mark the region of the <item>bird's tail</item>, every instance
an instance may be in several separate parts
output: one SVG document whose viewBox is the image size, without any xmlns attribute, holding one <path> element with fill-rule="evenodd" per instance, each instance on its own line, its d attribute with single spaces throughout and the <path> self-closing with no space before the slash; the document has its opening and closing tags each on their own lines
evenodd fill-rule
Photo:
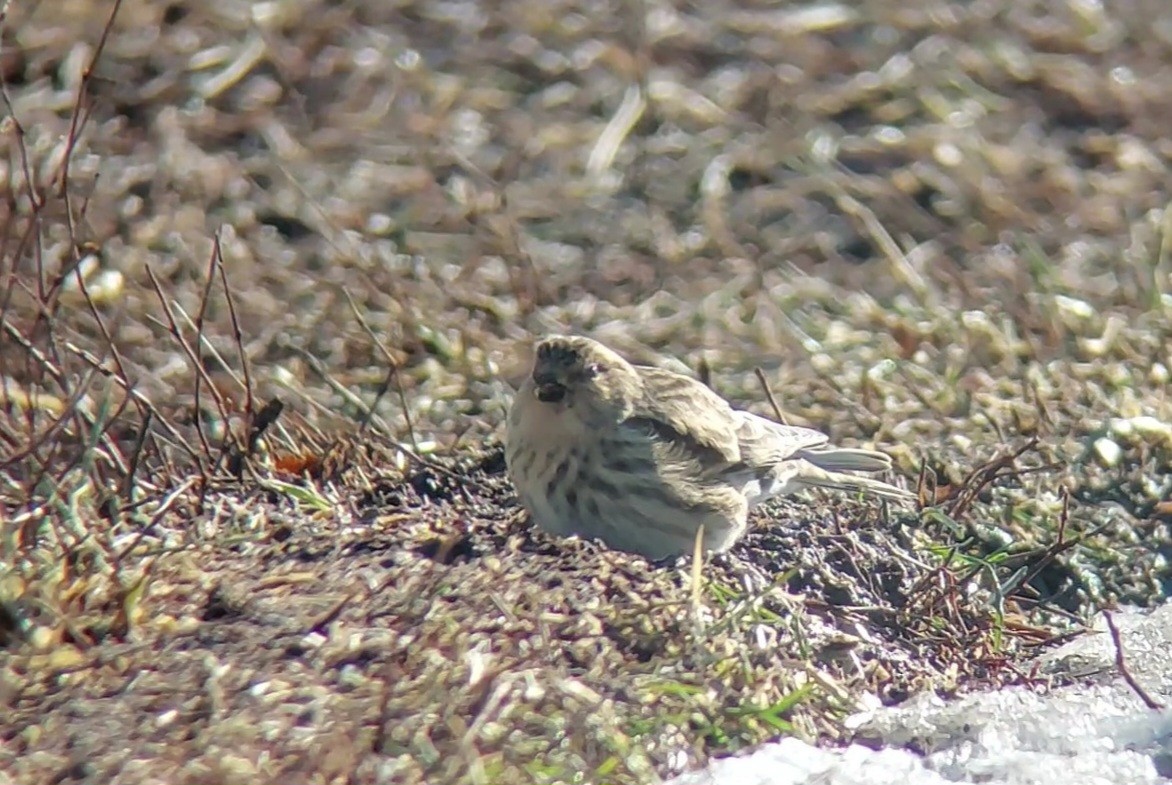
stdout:
<svg viewBox="0 0 1172 785">
<path fill-rule="evenodd" d="M 868 477 L 826 471 L 817 467 L 812 467 L 796 475 L 795 480 L 804 486 L 830 489 L 849 492 L 857 492 L 897 501 L 911 501 L 917 498 L 915 494 L 885 482 Z"/>
<path fill-rule="evenodd" d="M 816 466 L 829 472 L 849 471 L 878 472 L 886 471 L 892 469 L 892 460 L 887 454 L 871 450 L 854 448 L 822 447 L 801 449 L 794 457 L 803 459 Z"/>
<path fill-rule="evenodd" d="M 885 482 L 868 477 L 842 473 L 851 471 L 878 472 L 889 470 L 892 466 L 891 458 L 883 453 L 864 449 L 827 447 L 823 448 L 804 449 L 795 455 L 805 461 L 806 467 L 795 474 L 795 479 L 807 487 L 818 487 L 851 492 L 859 492 L 888 499 L 906 501 L 915 499 L 916 495 Z"/>
<path fill-rule="evenodd" d="M 822 488 L 870 495 L 897 501 L 912 501 L 918 498 L 915 494 L 880 480 L 850 472 L 876 473 L 892 469 L 892 461 L 886 454 L 870 450 L 853 448 L 816 447 L 801 449 L 788 458 L 756 472 L 750 477 L 743 477 L 745 494 L 751 507 L 776 496 L 795 492 L 801 488 Z"/>
</svg>

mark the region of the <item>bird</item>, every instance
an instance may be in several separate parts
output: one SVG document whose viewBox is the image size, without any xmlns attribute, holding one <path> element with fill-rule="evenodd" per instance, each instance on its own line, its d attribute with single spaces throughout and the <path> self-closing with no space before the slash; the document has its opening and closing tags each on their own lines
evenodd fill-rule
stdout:
<svg viewBox="0 0 1172 785">
<path fill-rule="evenodd" d="M 538 528 L 555 535 L 600 540 L 610 548 L 661 560 L 693 552 L 698 531 L 703 526 L 703 549 L 716 554 L 728 550 L 747 530 L 748 510 L 771 498 L 813 487 L 861 493 L 898 501 L 910 501 L 916 496 L 887 482 L 846 472 L 880 473 L 892 468 L 890 456 L 873 450 L 829 446 L 827 435 L 809 428 L 784 425 L 735 407 L 700 381 L 666 369 L 632 364 L 604 344 L 583 336 L 549 335 L 537 343 L 531 372 L 521 385 L 508 412 L 505 442 L 506 468 L 520 502 Z"/>
</svg>

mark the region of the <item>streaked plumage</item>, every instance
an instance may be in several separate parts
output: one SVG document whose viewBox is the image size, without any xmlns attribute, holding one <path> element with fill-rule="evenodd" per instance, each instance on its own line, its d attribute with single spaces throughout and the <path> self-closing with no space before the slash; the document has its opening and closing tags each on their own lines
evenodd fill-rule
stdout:
<svg viewBox="0 0 1172 785">
<path fill-rule="evenodd" d="M 897 500 L 910 500 L 912 494 L 881 481 L 842 472 L 879 472 L 891 469 L 890 457 L 876 451 L 830 447 L 824 434 L 812 429 L 782 425 L 733 407 L 696 379 L 665 370 L 632 365 L 604 345 L 584 337 L 550 336 L 539 343 L 532 373 L 521 386 L 509 413 L 506 452 L 507 468 L 520 500 L 538 526 L 552 533 L 600 538 L 611 547 L 659 558 L 691 552 L 698 526 L 704 525 L 704 547 L 715 552 L 725 551 L 745 532 L 748 509 L 772 497 L 811 486 L 859 492 Z"/>
</svg>

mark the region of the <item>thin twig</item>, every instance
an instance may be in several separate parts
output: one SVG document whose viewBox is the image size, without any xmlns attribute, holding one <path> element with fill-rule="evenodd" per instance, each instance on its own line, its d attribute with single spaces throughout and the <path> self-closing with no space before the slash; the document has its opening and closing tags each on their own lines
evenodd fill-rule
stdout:
<svg viewBox="0 0 1172 785">
<path fill-rule="evenodd" d="M 95 68 L 105 48 L 115 20 L 122 5 L 122 0 L 114 0 L 111 11 L 102 30 L 98 41 L 88 63 L 83 71 L 67 137 L 67 145 L 61 172 L 61 195 L 68 201 L 67 185 L 69 178 L 69 165 L 81 130 L 84 125 L 81 112 L 83 97 L 87 94 L 89 85 L 92 81 Z M 70 225 L 72 230 L 72 220 L 70 215 Z M 73 212 L 67 209 L 67 214 Z M 88 119 L 88 114 L 84 117 Z"/>
<path fill-rule="evenodd" d="M 39 435 L 30 435 L 29 440 L 23 449 L 15 452 L 0 462 L 0 469 L 5 469 L 19 462 L 32 455 L 63 427 L 66 421 L 75 417 L 77 406 L 85 395 L 97 371 L 91 369 L 72 393 L 62 410 L 61 414 Z"/>
<path fill-rule="evenodd" d="M 298 347 L 292 348 L 326 384 L 351 405 L 363 412 L 396 449 L 420 466 L 430 469 L 456 480 L 463 485 L 469 485 L 483 489 L 487 488 L 484 484 L 464 473 L 455 472 L 433 461 L 429 460 L 413 448 L 396 439 L 392 430 L 381 417 L 373 413 L 368 405 L 358 396 L 330 376 L 322 362 L 307 351 Z M 325 409 L 320 403 L 294 389 L 312 406 Z"/>
<path fill-rule="evenodd" d="M 344 595 L 329 608 L 324 612 L 319 615 L 305 628 L 306 634 L 313 633 L 326 634 L 326 628 L 341 615 L 342 611 L 356 598 L 356 593 Z"/>
<path fill-rule="evenodd" d="M 372 418 L 381 400 L 389 390 L 393 383 L 396 372 L 395 367 L 390 367 L 371 402 L 368 413 L 362 417 L 359 424 L 358 433 L 359 436 L 363 435 L 369 426 Z M 408 419 L 408 431 L 414 447 L 415 445 L 413 430 L 410 426 L 410 422 Z"/>
<path fill-rule="evenodd" d="M 964 513 L 980 493 L 994 481 L 1008 475 L 1002 474 L 1003 469 L 1013 467 L 1016 474 L 1021 474 L 1023 470 L 1017 470 L 1015 465 L 1018 458 L 1036 447 L 1038 441 L 1038 437 L 1031 437 L 1024 445 L 1010 453 L 996 455 L 984 464 L 971 471 L 961 484 L 961 488 L 949 511 L 950 517 L 956 519 Z"/>
<path fill-rule="evenodd" d="M 213 236 L 213 247 L 209 258 L 204 285 L 195 319 L 196 340 L 194 349 L 195 353 L 194 364 L 198 367 L 203 367 L 202 353 L 204 320 L 210 296 L 219 245 L 219 233 Z M 201 390 L 204 376 L 197 371 L 194 376 L 193 407 L 197 430 L 203 442 L 201 416 Z M 160 301 L 164 300 L 160 292 Z M 228 420 L 225 416 L 225 427 Z M 152 274 L 152 283 L 154 279 Z"/>
<path fill-rule="evenodd" d="M 118 377 L 124 382 L 123 387 L 130 385 L 129 377 L 116 344 L 101 315 L 85 282 L 79 266 L 74 271 L 79 289 L 99 330 L 110 356 L 114 363 Z M 113 451 L 118 457 L 120 470 L 125 472 L 126 463 L 115 443 L 110 439 L 106 448 Z M 145 416 L 146 412 L 139 404 L 135 402 L 140 414 Z"/>
<path fill-rule="evenodd" d="M 1112 612 L 1104 610 L 1103 614 L 1115 648 L 1115 665 L 1127 684 L 1132 690 L 1149 709 L 1156 710 L 1161 710 L 1165 709 L 1165 704 L 1153 698 L 1138 682 L 1126 666 L 1120 632 L 1114 622 Z"/>
<path fill-rule="evenodd" d="M 151 534 L 161 519 L 183 493 L 187 492 L 196 482 L 196 478 L 188 478 L 164 497 L 148 522 L 138 533 L 134 540 L 123 549 L 116 557 L 116 563 L 121 563 L 142 541 L 145 537 Z M 207 486 L 206 478 L 202 484 Z"/>
<path fill-rule="evenodd" d="M 135 476 L 147 438 L 149 434 L 153 415 L 149 410 L 144 415 L 140 430 L 132 451 L 130 461 L 124 479 L 122 487 L 122 494 L 128 502 L 132 500 Z"/>
<path fill-rule="evenodd" d="M 418 443 L 399 373 L 401 368 L 395 358 L 369 325 L 361 311 L 347 289 L 342 290 L 355 317 L 359 324 L 382 353 L 388 363 L 389 371 L 382 388 L 377 395 L 370 408 L 371 415 L 375 410 L 375 405 L 385 392 L 387 384 L 393 380 L 396 387 L 409 438 L 413 449 L 419 451 Z M 360 425 L 360 434 L 368 426 L 369 416 Z"/>
<path fill-rule="evenodd" d="M 932 497 L 925 497 L 925 492 L 927 484 L 928 472 L 927 460 L 926 457 L 921 459 L 916 486 L 916 495 L 920 504 L 930 506 L 936 504 L 936 494 L 938 483 L 933 482 Z M 935 474 L 933 471 L 933 477 L 935 480 Z"/>
<path fill-rule="evenodd" d="M 711 389 L 714 389 L 711 382 L 711 368 L 706 357 L 702 356 L 697 364 L 696 372 L 699 380 L 703 385 Z"/>
<path fill-rule="evenodd" d="M 232 430 L 228 427 L 230 421 L 227 404 L 219 390 L 215 386 L 195 351 L 182 334 L 169 301 L 151 267 L 147 266 L 146 271 L 167 319 L 167 329 L 186 355 L 193 368 L 193 372 L 206 383 L 212 395 L 225 426 L 224 445 L 228 443 Z M 203 429 L 202 413 L 196 409 L 194 416 L 197 435 L 205 455 L 210 458 L 212 454 L 212 448 Z"/>
<path fill-rule="evenodd" d="M 219 232 L 216 232 L 215 239 L 213 258 L 218 268 L 219 274 L 224 291 L 234 338 L 237 347 L 244 379 L 245 403 L 244 411 L 246 420 L 251 423 L 254 413 L 254 397 L 249 358 L 243 344 L 243 335 L 237 314 L 232 288 L 228 279 L 223 259 Z"/>
<path fill-rule="evenodd" d="M 153 403 L 128 382 L 106 367 L 91 353 L 67 341 L 64 345 L 66 349 L 80 358 L 104 376 L 122 386 L 128 395 L 133 397 L 157 420 L 167 432 L 189 455 L 196 463 L 201 475 L 206 482 L 206 468 L 203 462 L 202 457 L 171 423 L 160 415 Z M 26 349 L 37 350 L 30 345 L 26 345 Z"/>
<path fill-rule="evenodd" d="M 1069 540 L 1065 539 L 1064 534 L 1060 536 L 1059 540 L 1044 550 L 1039 557 L 1037 562 L 1027 571 L 1023 572 L 1021 576 L 1010 585 L 1003 587 L 1007 596 L 1015 593 L 1020 589 L 1028 585 L 1051 563 L 1061 554 L 1074 548 L 1106 530 L 1113 525 L 1113 521 L 1109 521 L 1093 528 Z"/>
<path fill-rule="evenodd" d="M 778 404 L 772 391 L 769 385 L 763 369 L 758 366 L 754 368 L 754 372 L 779 422 L 788 426 L 789 422 Z"/>
</svg>

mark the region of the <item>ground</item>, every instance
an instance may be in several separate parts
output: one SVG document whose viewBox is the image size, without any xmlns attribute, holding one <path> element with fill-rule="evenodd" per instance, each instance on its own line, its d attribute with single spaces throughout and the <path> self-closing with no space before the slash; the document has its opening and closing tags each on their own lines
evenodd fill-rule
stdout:
<svg viewBox="0 0 1172 785">
<path fill-rule="evenodd" d="M 850 713 L 927 689 L 946 696 L 1001 683 L 1047 687 L 1030 674 L 1030 655 L 1080 631 L 1089 613 L 1114 603 L 1159 604 L 1170 590 L 1172 184 L 1172 9 L 1163 0 L 798 3 L 521 2 L 59 2 L 4 5 L 0 54 L 4 91 L 0 335 L 0 780 L 18 782 L 647 782 L 789 733 L 827 745 L 848 741 Z M 663 564 L 534 531 L 516 504 L 500 450 L 504 413 L 536 337 L 556 330 L 592 334 L 633 359 L 696 374 L 739 405 L 887 452 L 920 503 L 903 507 L 825 493 L 778 501 L 755 514 L 751 533 L 727 556 Z"/>
</svg>

